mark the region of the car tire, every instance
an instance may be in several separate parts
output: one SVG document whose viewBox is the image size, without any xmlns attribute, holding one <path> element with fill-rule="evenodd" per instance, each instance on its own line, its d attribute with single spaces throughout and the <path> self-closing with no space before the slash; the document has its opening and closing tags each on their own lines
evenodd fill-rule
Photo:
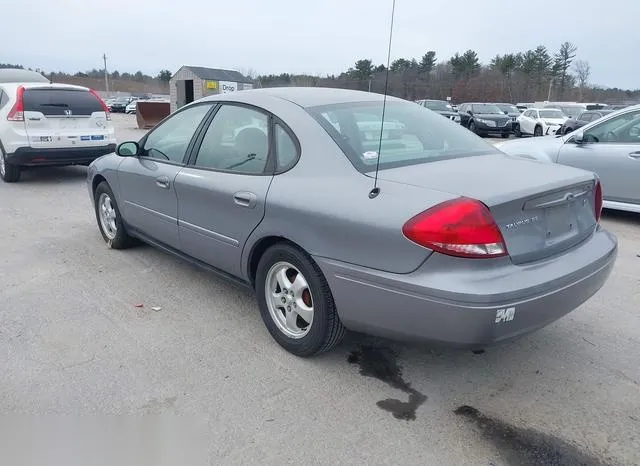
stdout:
<svg viewBox="0 0 640 466">
<path fill-rule="evenodd" d="M 518 123 L 514 128 L 514 134 L 516 138 L 521 138 L 522 136 L 521 129 L 520 131 L 520 126 Z"/>
<path fill-rule="evenodd" d="M 339 318 L 330 288 L 322 272 L 310 256 L 300 249 L 288 243 L 278 243 L 265 251 L 259 261 L 256 272 L 255 289 L 262 318 L 269 332 L 279 345 L 289 352 L 300 357 L 310 357 L 330 350 L 340 343 L 346 331 Z"/>
<path fill-rule="evenodd" d="M 3 181 L 8 183 L 15 182 L 19 181 L 21 174 L 21 166 L 12 164 L 6 161 L 5 153 L 2 147 L 0 147 L 0 177 Z"/>
<path fill-rule="evenodd" d="M 540 126 L 536 126 L 534 129 L 534 134 L 532 134 L 536 137 L 542 136 L 542 127 Z"/>
<path fill-rule="evenodd" d="M 470 131 L 478 135 L 477 130 L 475 123 L 472 121 L 471 120 L 468 127 Z"/>
<path fill-rule="evenodd" d="M 510 137 L 510 133 L 502 133 L 501 136 L 502 138 L 507 139 Z"/>
<path fill-rule="evenodd" d="M 108 247 L 114 249 L 125 249 L 129 247 L 133 244 L 133 239 L 129 236 L 123 223 L 121 215 L 111 188 L 105 180 L 96 187 L 94 195 L 94 205 L 97 223 L 100 231 Z"/>
</svg>

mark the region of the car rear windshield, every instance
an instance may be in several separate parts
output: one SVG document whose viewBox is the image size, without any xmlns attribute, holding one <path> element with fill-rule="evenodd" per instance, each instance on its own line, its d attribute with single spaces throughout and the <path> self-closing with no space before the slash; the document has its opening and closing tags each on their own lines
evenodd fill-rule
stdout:
<svg viewBox="0 0 640 466">
<path fill-rule="evenodd" d="M 39 112 L 47 116 L 89 116 L 94 112 L 100 112 L 104 111 L 101 102 L 92 94 L 88 91 L 75 89 L 27 89 L 24 93 L 24 107 L 25 111 Z"/>
<path fill-rule="evenodd" d="M 355 102 L 312 107 L 306 109 L 329 134 L 357 169 L 363 173 L 375 170 L 378 156 L 380 169 L 420 164 L 440 160 L 499 153 L 493 146 L 458 124 L 411 102 L 387 102 L 382 126 L 383 102 Z"/>
</svg>

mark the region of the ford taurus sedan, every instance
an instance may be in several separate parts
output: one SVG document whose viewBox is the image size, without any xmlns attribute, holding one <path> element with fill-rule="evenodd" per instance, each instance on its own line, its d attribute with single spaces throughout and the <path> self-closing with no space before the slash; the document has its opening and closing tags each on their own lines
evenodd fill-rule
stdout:
<svg viewBox="0 0 640 466">
<path fill-rule="evenodd" d="M 273 339 L 297 356 L 310 356 L 333 348 L 348 329 L 395 338 L 439 342 L 466 347 L 479 347 L 537 330 L 580 306 L 604 285 L 617 256 L 617 239 L 598 225 L 603 197 L 598 178 L 591 172 L 554 164 L 543 164 L 508 156 L 461 126 L 411 102 L 389 97 L 384 107 L 382 95 L 356 91 L 313 88 L 280 88 L 252 90 L 207 97 L 177 110 L 138 141 L 120 143 L 116 152 L 96 160 L 88 169 L 88 186 L 101 234 L 110 248 L 122 249 L 140 239 L 255 290 L 262 318 Z M 371 122 L 380 126 L 379 136 L 372 137 Z M 382 122 L 391 124 L 393 132 L 383 131 Z"/>
</svg>

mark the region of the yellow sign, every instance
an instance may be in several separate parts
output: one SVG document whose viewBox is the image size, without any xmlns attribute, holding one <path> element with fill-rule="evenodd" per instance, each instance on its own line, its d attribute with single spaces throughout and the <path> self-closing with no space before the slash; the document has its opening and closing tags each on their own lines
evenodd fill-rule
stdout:
<svg viewBox="0 0 640 466">
<path fill-rule="evenodd" d="M 207 89 L 217 89 L 218 85 L 217 81 L 206 81 L 206 85 Z"/>
</svg>

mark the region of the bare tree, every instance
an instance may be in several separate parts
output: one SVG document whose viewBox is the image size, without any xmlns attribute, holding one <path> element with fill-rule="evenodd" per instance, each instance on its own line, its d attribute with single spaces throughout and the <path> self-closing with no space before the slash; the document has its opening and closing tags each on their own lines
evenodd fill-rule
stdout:
<svg viewBox="0 0 640 466">
<path fill-rule="evenodd" d="M 574 71 L 576 75 L 579 87 L 580 99 L 581 101 L 583 98 L 584 90 L 588 84 L 590 76 L 591 71 L 590 66 L 588 62 L 584 60 L 577 60 L 574 65 Z"/>
</svg>

